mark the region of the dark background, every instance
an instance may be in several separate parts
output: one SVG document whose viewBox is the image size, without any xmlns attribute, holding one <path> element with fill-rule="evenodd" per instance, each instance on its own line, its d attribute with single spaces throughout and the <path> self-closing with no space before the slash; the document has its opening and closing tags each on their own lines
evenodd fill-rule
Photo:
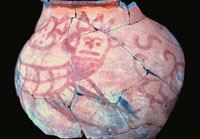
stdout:
<svg viewBox="0 0 200 139">
<path fill-rule="evenodd" d="M 189 4 L 180 0 L 169 1 L 165 0 L 134 0 L 146 16 L 166 26 L 175 36 L 180 43 L 182 47 L 185 54 L 186 64 L 186 72 L 184 84 L 178 101 L 168 121 L 163 129 L 159 134 L 156 139 L 177 139 L 181 138 L 188 139 L 193 139 L 195 135 L 199 133 L 194 130 L 198 127 L 192 126 L 198 123 L 194 123 L 195 116 L 197 112 L 193 112 L 194 101 L 194 97 L 192 94 L 199 92 L 195 90 L 192 90 L 194 86 L 194 80 L 192 80 L 192 62 L 191 57 L 194 55 L 194 51 L 193 47 L 198 47 L 192 43 L 191 38 L 193 38 L 193 33 L 191 33 L 191 24 L 198 17 L 193 17 L 193 13 L 191 12 L 192 6 Z M 14 70 L 18 55 L 23 46 L 33 33 L 36 24 L 40 15 L 42 8 L 42 3 L 38 0 L 20 0 L 16 1 L 12 1 L 7 5 L 2 5 L 1 7 L 7 6 L 8 8 L 1 13 L 7 16 L 4 21 L 5 24 L 9 25 L 7 32 L 4 36 L 6 41 L 7 38 L 7 45 L 3 47 L 9 48 L 6 54 L 8 58 L 4 59 L 6 67 L 9 66 L 5 71 L 9 73 L 6 77 L 6 85 L 9 91 L 1 92 L 8 94 L 8 98 L 2 98 L 3 105 L 1 104 L 2 108 L 5 108 L 5 111 L 3 115 L 6 123 L 4 127 L 6 136 L 5 138 L 7 139 L 13 138 L 12 136 L 19 139 L 24 138 L 31 139 L 29 138 L 40 139 L 59 139 L 51 136 L 47 136 L 40 131 L 29 119 L 25 113 L 22 109 L 14 87 Z M 124 0 L 127 4 L 132 1 Z"/>
</svg>

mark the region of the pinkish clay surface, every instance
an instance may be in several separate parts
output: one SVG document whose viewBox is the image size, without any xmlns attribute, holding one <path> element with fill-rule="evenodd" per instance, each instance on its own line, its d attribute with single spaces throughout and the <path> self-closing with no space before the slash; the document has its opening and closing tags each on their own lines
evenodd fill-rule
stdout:
<svg viewBox="0 0 200 139">
<path fill-rule="evenodd" d="M 44 5 L 42 13 L 35 30 L 35 32 L 25 45 L 21 52 L 16 66 L 15 79 L 16 90 L 22 106 L 25 111 L 34 124 L 46 134 L 56 136 L 60 138 L 78 138 L 83 136 L 84 133 L 87 138 L 96 139 L 138 139 L 140 138 L 151 139 L 155 138 L 166 122 L 177 100 L 183 83 L 184 73 L 184 56 L 181 47 L 174 37 L 165 27 L 143 15 L 138 7 L 134 2 L 127 6 L 122 2 L 117 2 L 113 0 L 106 0 L 102 2 L 69 2 L 64 1 L 60 2 L 55 0 L 50 3 L 44 0 Z"/>
</svg>

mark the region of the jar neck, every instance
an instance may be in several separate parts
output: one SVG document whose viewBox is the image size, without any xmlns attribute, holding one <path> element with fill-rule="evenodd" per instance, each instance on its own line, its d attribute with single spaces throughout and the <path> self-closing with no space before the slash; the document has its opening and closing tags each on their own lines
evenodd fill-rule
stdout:
<svg viewBox="0 0 200 139">
<path fill-rule="evenodd" d="M 68 19 L 72 19 L 72 18 L 80 16 L 81 13 L 78 14 L 78 10 L 79 12 L 82 8 L 83 9 L 87 11 L 87 9 L 92 16 L 92 14 L 97 8 L 100 9 L 99 13 L 105 14 L 111 14 L 112 12 L 109 13 L 109 12 L 106 13 L 106 10 L 112 9 L 112 11 L 120 12 L 124 13 L 124 15 L 128 15 L 127 20 L 129 20 L 130 25 L 131 24 L 136 22 L 144 18 L 145 16 L 140 10 L 136 3 L 134 2 L 133 2 L 128 5 L 119 0 L 109 0 L 99 1 L 103 3 L 99 3 L 95 1 L 75 1 L 69 0 L 71 1 L 63 0 L 50 0 L 51 3 L 50 6 L 47 6 L 45 2 L 46 0 L 40 0 L 44 2 L 43 7 L 42 13 L 40 18 L 37 24 L 36 28 L 40 28 L 46 21 L 52 17 L 55 19 L 59 19 L 63 20 Z M 94 12 L 94 14 L 97 13 L 97 12 Z M 98 15 L 93 15 L 96 16 Z"/>
</svg>

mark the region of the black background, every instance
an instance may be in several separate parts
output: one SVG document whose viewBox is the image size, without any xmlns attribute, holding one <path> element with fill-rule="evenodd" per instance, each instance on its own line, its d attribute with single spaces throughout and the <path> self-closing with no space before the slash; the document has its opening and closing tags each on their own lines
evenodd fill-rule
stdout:
<svg viewBox="0 0 200 139">
<path fill-rule="evenodd" d="M 194 117 L 196 114 L 193 110 L 195 104 L 193 103 L 194 97 L 192 94 L 199 92 L 193 89 L 194 85 L 194 80 L 192 80 L 192 68 L 191 70 L 193 64 L 191 58 L 194 54 L 194 49 L 191 48 L 197 47 L 196 44 L 192 44 L 192 41 L 195 30 L 191 31 L 191 22 L 195 22 L 198 17 L 193 17 L 195 12 L 191 12 L 192 6 L 189 4 L 180 0 L 169 1 L 155 0 L 135 0 L 142 11 L 146 16 L 166 26 L 175 36 L 180 43 L 182 47 L 185 54 L 186 64 L 186 72 L 184 84 L 181 94 L 177 103 L 168 121 L 163 129 L 159 134 L 156 139 L 178 139 L 180 138 L 193 139 L 197 133 L 195 130 L 197 127 L 192 126 L 198 123 L 194 123 Z M 7 43 L 2 47 L 7 48 L 7 53 L 1 52 L 9 58 L 3 58 L 2 61 L 5 62 L 6 72 L 5 86 L 9 88 L 2 92 L 3 93 L 8 94 L 8 99 L 7 97 L 3 97 L 1 102 L 4 102 L 1 105 L 4 111 L 2 115 L 5 117 L 2 123 L 5 122 L 3 133 L 7 134 L 5 138 L 11 139 L 14 134 L 14 138 L 41 139 L 58 139 L 55 137 L 47 136 L 40 131 L 29 119 L 25 113 L 22 109 L 14 87 L 14 70 L 18 55 L 23 46 L 33 33 L 36 24 L 40 15 L 42 8 L 42 3 L 38 0 L 20 0 L 16 1 L 13 1 L 6 5 L 2 5 L 2 7 L 7 6 L 2 14 L 6 16 L 4 22 L 8 26 L 5 26 L 6 32 L 3 38 Z M 131 3 L 127 0 L 126 3 Z"/>
</svg>

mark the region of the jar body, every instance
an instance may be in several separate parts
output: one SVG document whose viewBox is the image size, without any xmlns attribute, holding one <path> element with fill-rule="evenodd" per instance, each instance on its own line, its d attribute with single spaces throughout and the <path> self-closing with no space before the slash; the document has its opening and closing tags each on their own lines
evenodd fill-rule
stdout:
<svg viewBox="0 0 200 139">
<path fill-rule="evenodd" d="M 183 83 L 185 62 L 183 53 L 179 44 L 172 34 L 165 27 L 143 15 L 135 2 L 126 7 L 122 2 L 107 1 L 100 3 L 91 2 L 83 3 L 84 2 L 52 3 L 50 7 L 45 6 L 35 29 L 35 32 L 25 45 L 20 55 L 16 66 L 15 81 L 16 89 L 23 108 L 35 125 L 39 127 L 45 134 L 54 135 L 60 138 L 79 138 L 84 133 L 87 138 L 117 138 L 121 139 L 136 138 L 143 136 L 147 138 L 155 138 L 158 133 L 167 121 L 168 117 L 174 106 Z"/>
</svg>

